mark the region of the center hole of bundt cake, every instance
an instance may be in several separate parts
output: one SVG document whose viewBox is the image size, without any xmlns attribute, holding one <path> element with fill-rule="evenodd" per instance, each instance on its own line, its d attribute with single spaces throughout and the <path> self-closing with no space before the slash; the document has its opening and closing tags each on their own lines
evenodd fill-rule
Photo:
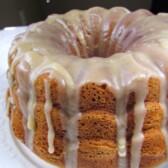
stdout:
<svg viewBox="0 0 168 168">
<path fill-rule="evenodd" d="M 102 40 L 101 42 L 95 39 L 89 40 L 91 41 L 86 41 L 82 43 L 80 39 L 77 39 L 76 44 L 70 44 L 70 55 L 73 55 L 78 56 L 82 58 L 98 57 L 102 57 L 104 58 L 112 56 L 112 55 L 117 53 L 122 52 L 124 51 L 122 45 L 116 42 L 110 42 L 110 40 Z"/>
<path fill-rule="evenodd" d="M 106 26 L 101 24 L 101 21 L 94 22 L 93 25 L 89 25 L 89 27 L 85 20 L 84 22 L 81 18 L 81 25 L 76 25 L 64 20 L 67 29 L 65 34 L 64 30 L 62 35 L 61 33 L 59 40 L 60 40 L 61 47 L 64 51 L 70 55 L 73 55 L 78 56 L 82 58 L 99 57 L 109 57 L 117 53 L 125 52 L 132 43 L 136 37 L 135 36 L 135 31 L 133 30 L 129 30 L 125 32 L 124 28 L 123 27 L 119 27 L 115 28 L 115 26 L 110 27 L 110 23 L 108 27 L 104 27 Z"/>
<path fill-rule="evenodd" d="M 76 35 L 76 38 L 75 43 L 70 43 L 69 45 L 69 49 L 70 53 L 68 54 L 78 56 L 82 58 L 99 57 L 103 57 L 103 58 L 112 56 L 112 55 L 117 53 L 124 52 L 126 46 L 124 46 L 122 41 L 118 41 L 118 39 L 111 40 L 112 37 L 110 37 L 102 39 L 99 36 L 101 35 L 97 35 L 97 37 L 94 35 L 90 33 L 89 32 L 85 38 L 78 37 L 80 36 L 78 35 Z"/>
</svg>

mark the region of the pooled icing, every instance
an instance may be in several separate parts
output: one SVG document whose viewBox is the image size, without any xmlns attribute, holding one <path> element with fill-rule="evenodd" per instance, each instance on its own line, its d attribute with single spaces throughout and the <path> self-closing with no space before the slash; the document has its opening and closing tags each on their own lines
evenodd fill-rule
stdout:
<svg viewBox="0 0 168 168">
<path fill-rule="evenodd" d="M 33 135 L 35 127 L 34 114 L 34 110 L 36 103 L 36 96 L 34 84 L 38 76 L 49 71 L 49 78 L 56 79 L 61 86 L 65 89 L 68 102 L 62 105 L 63 110 L 61 115 L 66 118 L 67 123 L 63 123 L 63 127 L 66 131 L 65 140 L 65 163 L 66 167 L 77 168 L 77 156 L 79 143 L 78 134 L 78 126 L 77 122 L 82 116 L 79 110 L 78 104 L 80 96 L 80 88 L 88 82 L 93 82 L 97 84 L 105 84 L 112 89 L 116 100 L 116 104 L 117 138 L 116 138 L 118 153 L 118 167 L 127 167 L 127 143 L 126 139 L 127 117 L 126 106 L 129 94 L 134 92 L 136 96 L 136 101 L 134 109 L 135 123 L 134 133 L 131 143 L 131 158 L 130 160 L 131 168 L 139 168 L 141 157 L 141 149 L 144 138 L 142 130 L 144 120 L 146 112 L 145 99 L 148 93 L 148 82 L 151 77 L 158 78 L 161 86 L 160 103 L 163 109 L 164 117 L 162 127 L 162 132 L 164 134 L 168 152 L 168 145 L 167 140 L 168 134 L 166 126 L 168 117 L 166 100 L 168 67 L 167 68 L 168 57 L 167 44 L 168 32 L 167 25 L 168 15 L 154 15 L 144 10 L 141 10 L 131 13 L 124 8 L 117 7 L 109 10 L 96 7 L 84 12 L 77 10 L 71 11 L 64 15 L 51 15 L 43 22 L 30 26 L 28 30 L 23 34 L 17 36 L 9 53 L 12 60 L 9 73 L 10 94 L 12 98 L 12 87 L 14 83 L 12 77 L 16 66 L 17 78 L 19 85 L 18 92 L 18 96 L 23 115 L 23 123 L 25 131 L 25 142 L 31 149 L 33 144 Z M 54 152 L 54 133 L 51 117 L 52 103 L 49 82 L 44 80 L 46 101 L 44 107 L 46 117 L 49 131 L 48 133 L 49 154 Z M 113 24 L 114 29 L 110 29 Z M 28 123 L 28 129 L 26 124 L 24 123 Z"/>
</svg>

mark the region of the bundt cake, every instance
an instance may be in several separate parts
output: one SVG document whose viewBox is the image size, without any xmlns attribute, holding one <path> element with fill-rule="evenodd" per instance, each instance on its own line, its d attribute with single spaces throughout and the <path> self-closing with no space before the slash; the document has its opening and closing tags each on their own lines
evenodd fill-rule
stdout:
<svg viewBox="0 0 168 168">
<path fill-rule="evenodd" d="M 99 7 L 95 7 L 85 11 L 73 10 L 63 15 L 55 14 L 49 16 L 46 20 L 30 25 L 25 33 L 20 34 L 16 36 L 10 49 L 8 58 L 9 68 L 7 72 L 7 76 L 9 81 L 9 87 L 6 98 L 7 104 L 7 109 L 14 135 L 39 157 L 48 162 L 64 168 L 147 168 L 156 166 L 166 161 L 168 157 L 168 132 L 167 127 L 168 123 L 167 102 L 168 52 L 168 14 L 159 14 L 155 15 L 146 10 L 138 10 L 133 12 L 121 7 L 115 7 L 109 10 Z"/>
</svg>

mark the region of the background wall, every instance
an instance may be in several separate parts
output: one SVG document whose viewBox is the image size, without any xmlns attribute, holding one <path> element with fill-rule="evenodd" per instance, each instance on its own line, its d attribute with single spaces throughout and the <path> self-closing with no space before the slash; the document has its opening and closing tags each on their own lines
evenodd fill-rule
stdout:
<svg viewBox="0 0 168 168">
<path fill-rule="evenodd" d="M 25 25 L 26 25 L 30 23 L 35 21 L 40 20 L 43 18 L 41 8 L 39 5 L 39 1 L 37 0 L 0 0 L 0 28 L 8 26 Z"/>
<path fill-rule="evenodd" d="M 97 6 L 101 6 L 106 8 L 110 8 L 114 6 L 122 6 L 126 7 L 131 10 L 135 10 L 140 8 L 144 8 L 150 10 L 155 13 L 162 12 L 168 12 L 168 9 L 167 0 L 50 0 L 50 3 L 47 3 L 46 0 L 0 0 L 0 29 L 11 26 L 27 25 L 34 22 L 45 19 L 49 14 L 54 13 L 64 13 L 70 10 L 75 8 L 78 9 L 86 9 L 90 7 Z"/>
<path fill-rule="evenodd" d="M 69 10 L 74 8 L 79 9 L 86 9 L 90 7 L 97 6 L 101 6 L 106 8 L 110 8 L 114 6 L 122 6 L 126 7 L 131 10 L 136 10 L 134 9 L 142 8 L 151 9 L 152 0 L 137 0 L 139 1 L 134 0 L 72 0 L 74 1 L 68 0 L 59 0 L 61 1 L 55 0 L 50 0 L 50 4 L 49 2 L 47 5 L 45 0 L 41 0 L 41 5 L 45 16 L 46 15 L 50 13 L 54 13 L 53 12 L 57 11 L 57 13 L 63 13 Z M 134 2 L 136 1 L 136 3 Z"/>
</svg>

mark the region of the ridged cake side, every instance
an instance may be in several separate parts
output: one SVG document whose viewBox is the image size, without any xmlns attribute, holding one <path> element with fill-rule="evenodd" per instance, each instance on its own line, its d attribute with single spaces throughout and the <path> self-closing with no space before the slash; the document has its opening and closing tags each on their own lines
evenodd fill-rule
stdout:
<svg viewBox="0 0 168 168">
<path fill-rule="evenodd" d="M 117 167 L 118 162 L 117 145 L 116 139 L 117 137 L 117 126 L 115 113 L 115 105 L 116 101 L 112 91 L 108 87 L 108 85 L 100 85 L 93 83 L 88 83 L 83 86 L 80 91 L 80 110 L 82 113 L 82 117 L 78 122 L 79 132 L 78 137 L 80 142 L 78 150 L 78 167 L 82 168 L 99 167 Z M 60 116 L 62 112 L 61 106 L 58 99 L 58 88 L 57 81 L 48 78 L 48 74 L 45 74 L 38 77 L 35 84 L 37 100 L 35 110 L 35 121 L 36 125 L 35 134 L 33 140 L 33 151 L 41 158 L 51 163 L 65 168 L 64 159 L 64 150 L 65 146 L 64 141 L 65 130 L 62 129 L 62 120 Z M 145 104 L 147 111 L 143 126 L 144 139 L 141 151 L 141 168 L 156 166 L 166 160 L 166 151 L 165 140 L 161 130 L 163 117 L 163 111 L 159 103 L 160 89 L 160 84 L 158 79 L 151 78 L 148 83 L 149 91 L 145 101 Z M 44 82 L 45 79 L 49 80 L 51 88 L 51 93 L 52 101 L 54 105 L 51 112 L 52 123 L 55 131 L 54 145 L 55 151 L 52 155 L 48 153 L 48 127 L 44 110 L 45 99 Z M 10 115 L 12 126 L 15 136 L 23 142 L 25 142 L 25 135 L 22 122 L 22 113 L 19 106 L 17 98 L 16 91 L 13 91 L 15 105 L 10 105 Z M 131 93 L 127 105 L 127 129 L 126 133 L 127 141 L 127 153 L 128 165 L 130 164 L 131 154 L 131 142 L 135 125 L 134 118 L 135 93 Z M 13 89 L 18 90 L 15 86 Z"/>
</svg>

